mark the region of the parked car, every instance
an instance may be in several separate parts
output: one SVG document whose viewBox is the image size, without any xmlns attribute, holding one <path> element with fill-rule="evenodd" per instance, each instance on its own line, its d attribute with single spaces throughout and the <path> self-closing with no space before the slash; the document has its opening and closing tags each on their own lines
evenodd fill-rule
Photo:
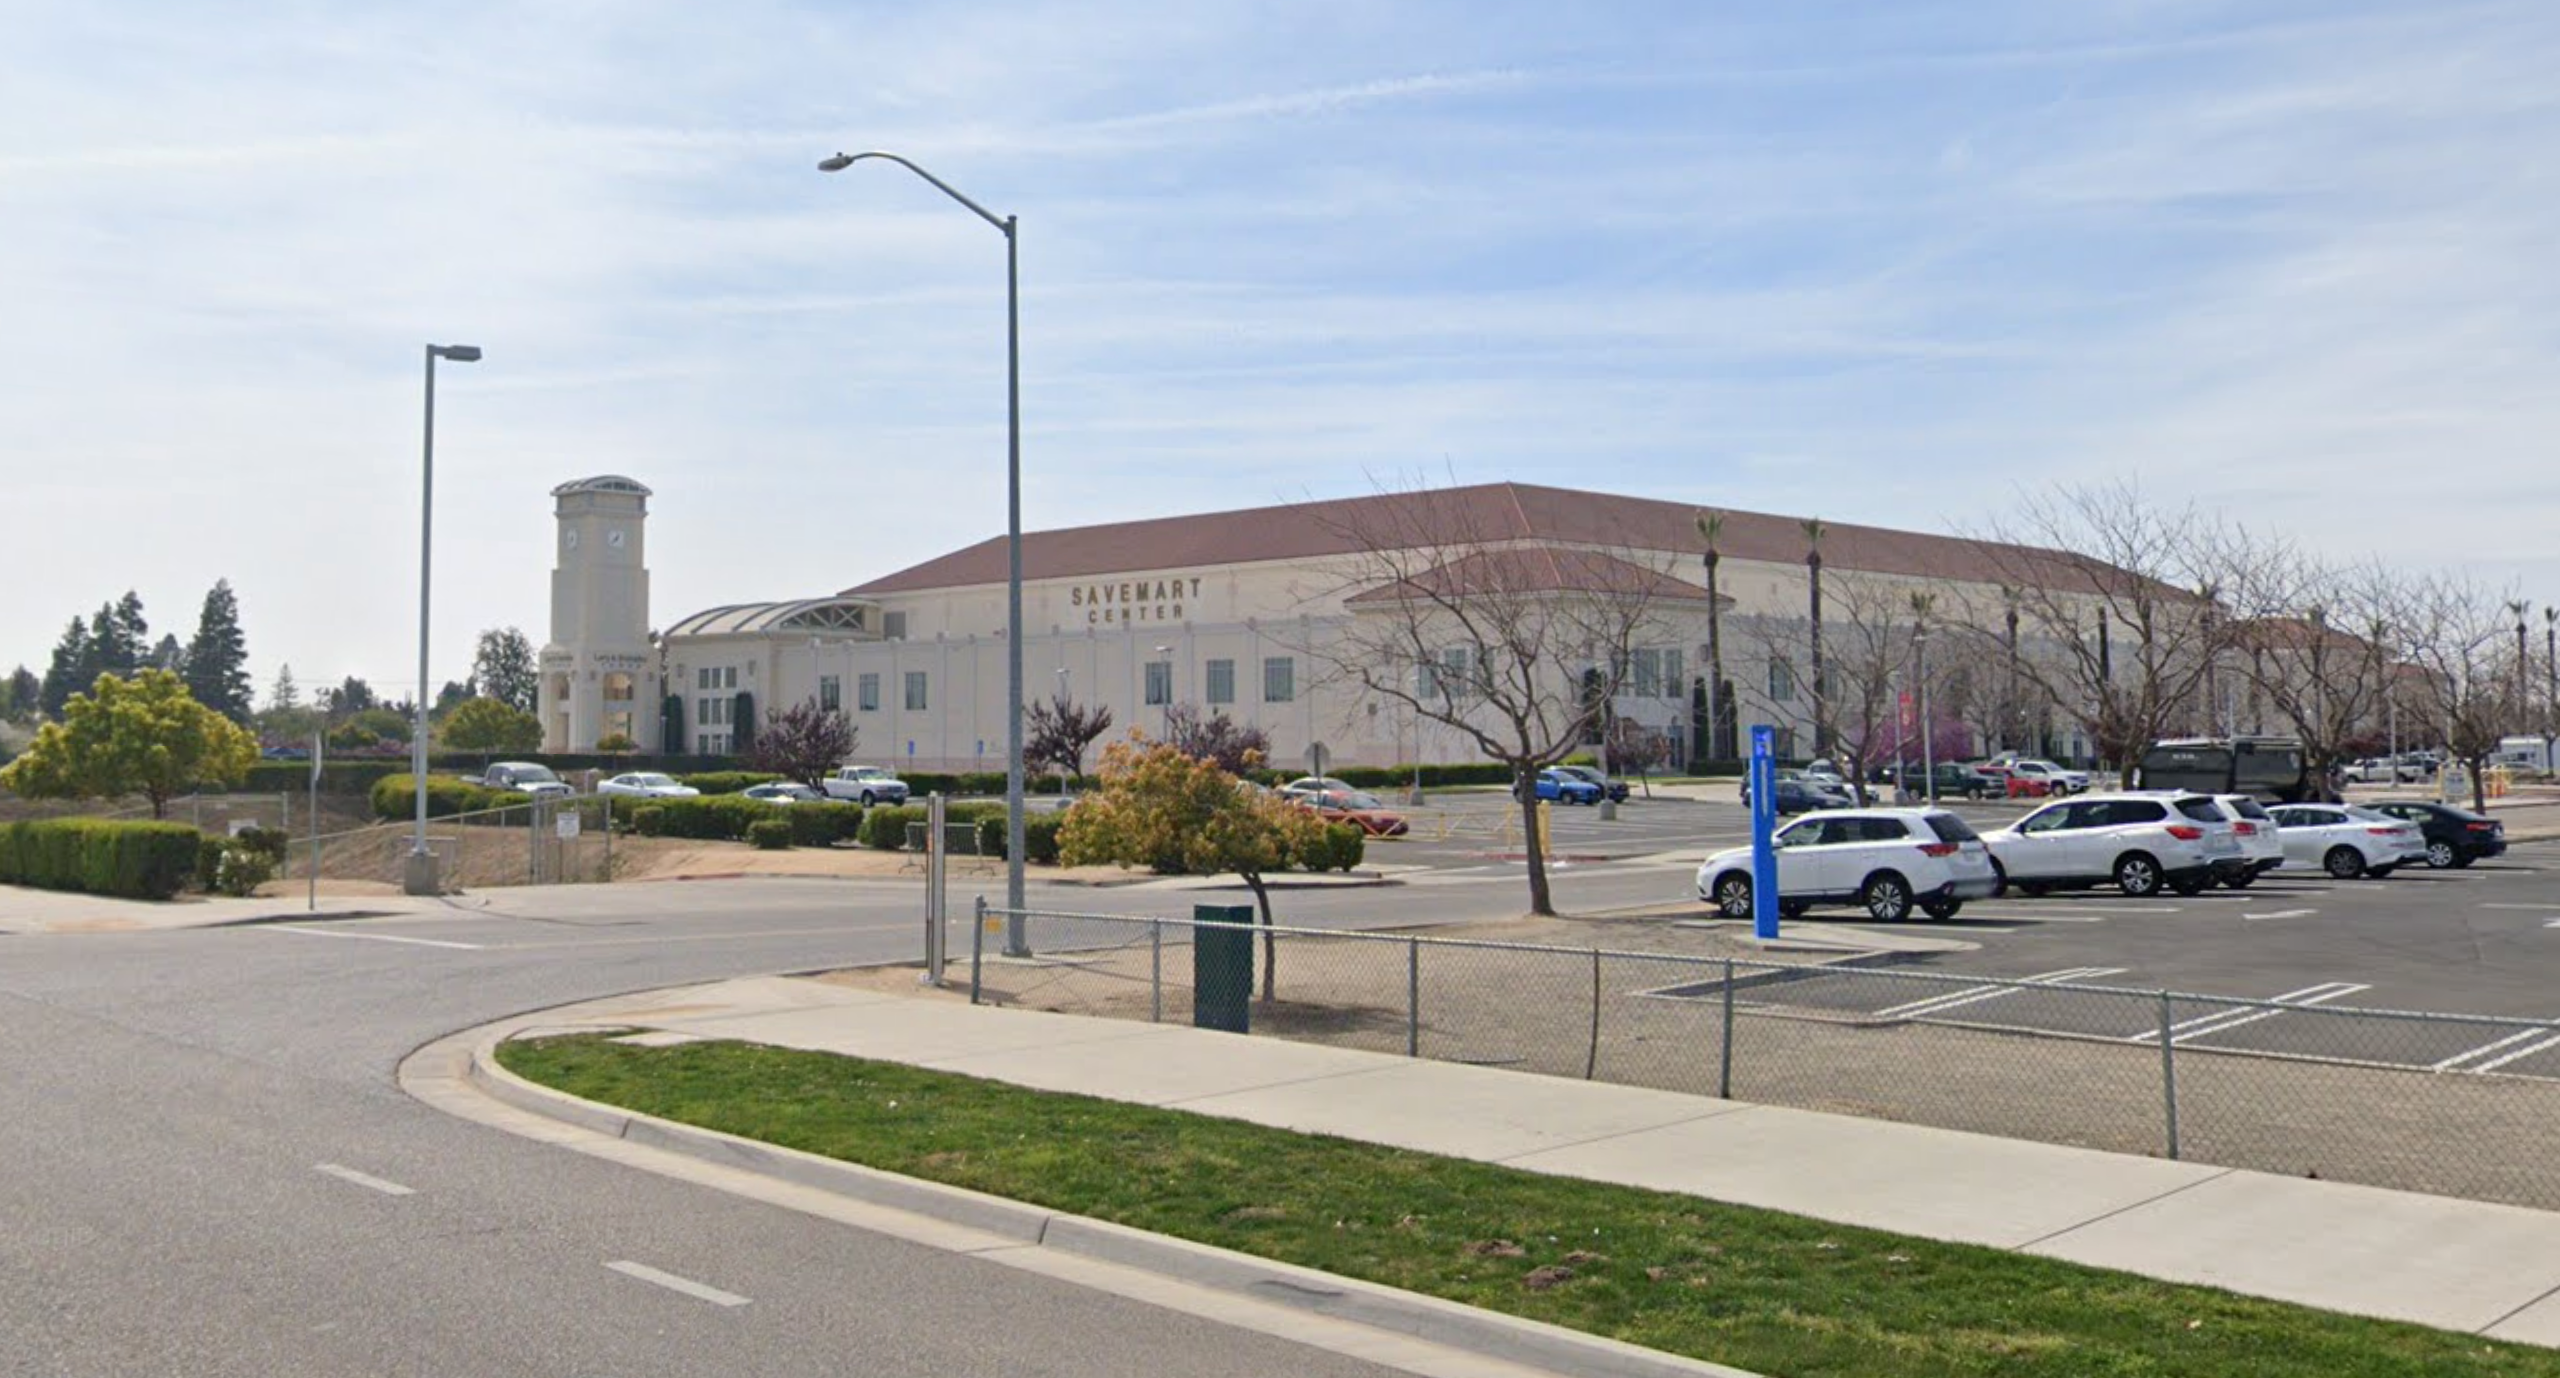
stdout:
<svg viewBox="0 0 2560 1378">
<path fill-rule="evenodd" d="M 2386 758 L 2363 758 L 2339 767 L 2339 775 L 2344 782 L 2358 784 L 2419 783 L 2431 777 L 2431 772 L 2423 764 L 2404 758 Z"/>
<path fill-rule="evenodd" d="M 2073 794 L 2085 791 L 2091 786 L 2088 772 L 2072 770 L 2040 758 L 2021 758 L 2010 763 L 2008 769 L 2010 778 L 2044 786 L 2045 795 Z"/>
<path fill-rule="evenodd" d="M 1995 894 L 1999 883 L 1983 841 L 1961 817 L 1942 809 L 1886 808 L 1815 812 L 1795 821 L 1774 835 L 1780 910 L 1791 917 L 1818 903 L 1854 902 L 1879 921 L 1903 920 L 1915 905 L 1932 918 L 1953 918 L 1965 900 Z M 1752 849 L 1744 847 L 1717 852 L 1700 865 L 1695 882 L 1698 896 L 1728 918 L 1747 918 L 1753 913 Z"/>
<path fill-rule="evenodd" d="M 541 798 L 565 797 L 575 794 L 574 789 L 549 768 L 538 763 L 516 762 L 503 762 L 488 766 L 476 782 L 487 788 L 513 791 Z"/>
<path fill-rule="evenodd" d="M 1825 809 L 1854 807 L 1856 802 L 1853 795 L 1844 787 L 1806 776 L 1792 769 L 1775 772 L 1775 810 L 1782 815 Z M 1741 798 L 1746 807 L 1752 802 L 1750 784 L 1747 775 L 1741 785 Z"/>
<path fill-rule="evenodd" d="M 2503 854 L 2507 847 L 2502 823 L 2463 808 L 2427 801 L 2388 801 L 2370 806 L 2377 812 L 2417 824 L 2426 845 L 2428 866 L 2441 869 L 2467 867 L 2477 860 Z"/>
<path fill-rule="evenodd" d="M 2285 857 L 2275 820 L 2254 797 L 2243 794 L 2222 794 L 2209 796 L 2232 828 L 2239 845 L 2239 856 L 2217 865 L 2216 874 L 2224 885 L 2233 889 L 2244 889 L 2266 872 L 2282 867 Z"/>
<path fill-rule="evenodd" d="M 909 787 L 886 768 L 874 766 L 845 766 L 823 781 L 824 793 L 830 799 L 858 801 L 867 807 L 877 804 L 902 804 L 908 799 Z"/>
<path fill-rule="evenodd" d="M 1375 795 L 1355 790 L 1324 790 L 1316 792 L 1287 797 L 1314 811 L 1327 822 L 1348 822 L 1360 827 L 1370 837 L 1402 837 L 1409 831 L 1408 819 L 1393 811 Z"/>
<path fill-rule="evenodd" d="M 618 797 L 657 798 L 687 798 L 700 796 L 700 790 L 676 781 L 672 776 L 654 772 L 632 772 L 615 776 L 599 785 L 596 790 L 599 794 Z"/>
<path fill-rule="evenodd" d="M 2316 867 L 2336 879 L 2385 878 L 2403 863 L 2427 860 L 2428 849 L 2419 825 L 2360 806 L 2320 804 L 2289 804 L 2272 809 L 2288 860 Z"/>
<path fill-rule="evenodd" d="M 1929 764 L 1908 761 L 1900 773 L 1901 786 L 1911 795 L 1978 799 L 1996 797 L 2005 793 L 2006 776 L 1960 762 L 1940 761 Z M 1898 777 L 1893 762 L 1878 767 L 1871 781 L 1873 785 L 1892 786 Z"/>
<path fill-rule="evenodd" d="M 1630 791 L 1623 779 L 1612 779 L 1596 768 L 1587 766 L 1564 765 L 1555 768 L 1558 772 L 1576 777 L 1601 788 L 1608 799 L 1622 803 L 1628 799 Z"/>
<path fill-rule="evenodd" d="M 822 792 L 795 781 L 778 781 L 751 786 L 741 791 L 742 796 L 772 803 L 787 804 L 822 801 L 828 798 Z"/>
<path fill-rule="evenodd" d="M 1575 804 L 1597 805 L 1603 796 L 1600 787 L 1578 777 L 1564 773 L 1557 769 L 1550 768 L 1540 771 L 1535 783 L 1536 798 L 1544 800 Z"/>
<path fill-rule="evenodd" d="M 2005 883 L 2030 896 L 2061 888 L 2080 888 L 2112 883 L 2129 896 L 2153 896 L 2165 887 L 2183 895 L 2197 894 L 2215 879 L 2217 865 L 2241 855 L 2234 830 L 2210 796 L 2156 792 L 2098 794 L 2047 803 L 2010 825 L 1983 835 Z"/>
<path fill-rule="evenodd" d="M 1338 778 L 1318 776 L 1297 778 L 1277 787 L 1277 792 L 1290 798 L 1305 798 L 1328 792 L 1357 792 L 1355 787 Z"/>
</svg>

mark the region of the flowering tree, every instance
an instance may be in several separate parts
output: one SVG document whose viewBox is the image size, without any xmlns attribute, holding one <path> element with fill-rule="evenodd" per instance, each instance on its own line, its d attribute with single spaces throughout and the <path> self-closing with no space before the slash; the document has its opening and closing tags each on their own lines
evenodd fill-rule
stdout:
<svg viewBox="0 0 2560 1378">
<path fill-rule="evenodd" d="M 1274 923 L 1264 876 L 1314 862 L 1328 847 L 1327 825 L 1314 812 L 1239 780 L 1212 760 L 1192 757 L 1169 743 L 1152 743 L 1134 733 L 1129 740 L 1113 743 L 1104 751 L 1099 786 L 1070 809 L 1059 833 L 1060 858 L 1065 865 L 1110 864 L 1145 866 L 1161 874 L 1238 874 L 1254 894 L 1264 934 L 1263 1000 L 1273 999 L 1275 943 L 1269 930 Z"/>
<path fill-rule="evenodd" d="M 753 770 L 773 772 L 817 790 L 824 778 L 853 757 L 859 734 L 843 714 L 825 709 L 813 698 L 787 709 L 770 713 L 748 750 L 746 759 Z"/>
<path fill-rule="evenodd" d="M 28 798 L 110 798 L 139 793 L 149 801 L 155 818 L 163 817 L 168 799 L 200 784 L 237 784 L 259 756 L 256 738 L 227 718 L 195 701 L 175 672 L 144 668 L 129 679 L 101 674 L 89 692 L 69 697 L 61 721 L 44 724 L 24 754 L 0 771 L 0 785 Z"/>
<path fill-rule="evenodd" d="M 1190 704 L 1168 706 L 1166 741 L 1187 756 L 1213 762 L 1229 773 L 1241 777 L 1248 769 L 1269 757 L 1269 735 L 1258 725 L 1239 725 L 1223 711 L 1203 718 L 1201 711 Z"/>
</svg>

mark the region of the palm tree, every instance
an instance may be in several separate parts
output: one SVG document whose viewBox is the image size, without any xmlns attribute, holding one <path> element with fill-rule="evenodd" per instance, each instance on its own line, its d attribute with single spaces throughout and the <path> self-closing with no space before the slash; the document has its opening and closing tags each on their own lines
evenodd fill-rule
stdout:
<svg viewBox="0 0 2560 1378">
<path fill-rule="evenodd" d="M 1707 755 L 1720 760 L 1736 756 L 1736 746 L 1728 740 L 1724 694 L 1725 678 L 1721 651 L 1719 586 L 1720 538 L 1726 516 L 1720 512 L 1706 512 L 1695 517 L 1697 529 L 1705 545 L 1704 564 L 1708 597 L 1708 650 L 1709 666 Z"/>
<path fill-rule="evenodd" d="M 1822 557 L 1819 544 L 1828 530 L 1819 518 L 1812 518 L 1799 523 L 1809 545 L 1805 561 L 1809 576 L 1809 630 L 1814 716 L 1813 748 L 1815 756 L 1826 756 L 1830 749 L 1828 686 L 1824 670 L 1822 631 Z"/>
</svg>

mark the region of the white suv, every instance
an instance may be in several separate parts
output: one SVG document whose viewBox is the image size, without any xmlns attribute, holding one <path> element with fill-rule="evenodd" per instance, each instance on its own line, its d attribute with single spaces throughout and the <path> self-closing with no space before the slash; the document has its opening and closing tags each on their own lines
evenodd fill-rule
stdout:
<svg viewBox="0 0 2560 1378">
<path fill-rule="evenodd" d="M 2284 864 L 2286 851 L 2275 819 L 2256 798 L 2241 793 L 2210 796 L 2220 812 L 2231 825 L 2239 846 L 2239 856 L 2217 866 L 2217 875 L 2225 886 L 2235 889 L 2247 888 L 2257 877 Z"/>
<path fill-rule="evenodd" d="M 1995 894 L 1999 883 L 1983 841 L 1961 817 L 1940 808 L 1882 808 L 1809 812 L 1775 833 L 1780 911 L 1791 917 L 1817 902 L 1854 902 L 1879 921 L 1899 921 L 1916 906 L 1934 919 L 1952 918 L 1964 900 Z M 1697 870 L 1696 887 L 1699 898 L 1729 918 L 1749 918 L 1753 912 L 1752 850 L 1746 846 L 1713 854 Z"/>
<path fill-rule="evenodd" d="M 2004 882 L 2031 897 L 2055 889 L 2113 884 L 2130 896 L 2152 896 L 2165 887 L 2185 896 L 2199 893 L 2214 880 L 2217 866 L 2241 856 L 2236 833 L 2211 797 L 2199 794 L 2122 792 L 2082 796 L 2046 804 L 2009 826 L 1983 836 Z"/>
</svg>

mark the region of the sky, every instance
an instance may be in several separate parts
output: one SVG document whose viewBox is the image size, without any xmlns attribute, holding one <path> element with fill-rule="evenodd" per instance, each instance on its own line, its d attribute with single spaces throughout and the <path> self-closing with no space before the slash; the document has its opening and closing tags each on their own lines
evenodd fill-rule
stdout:
<svg viewBox="0 0 2560 1378">
<path fill-rule="evenodd" d="M 658 626 L 711 604 L 827 594 L 1003 531 L 1006 248 L 1001 234 L 893 163 L 818 172 L 833 151 L 897 151 L 1019 226 L 1024 499 L 1029 530 L 1364 493 L 1412 480 L 1525 481 L 1916 530 L 1978 531 L 2037 489 L 2130 476 L 2157 502 L 2199 504 L 2344 561 L 2372 555 L 2560 601 L 2560 314 L 2560 7 L 2543 0 L 2472 3 L 1430 3 L 721 3 L 442 0 L 421 6 L 0 0 L 0 666 L 42 667 L 69 620 L 130 589 L 183 642 L 216 578 L 234 584 L 260 688 L 287 662 L 305 688 L 357 674 L 395 695 L 415 681 L 424 345 L 475 343 L 486 359 L 438 370 L 432 677 L 462 678 L 481 628 L 547 633 L 552 485 L 617 472 L 655 490 L 647 540 Z"/>
</svg>

